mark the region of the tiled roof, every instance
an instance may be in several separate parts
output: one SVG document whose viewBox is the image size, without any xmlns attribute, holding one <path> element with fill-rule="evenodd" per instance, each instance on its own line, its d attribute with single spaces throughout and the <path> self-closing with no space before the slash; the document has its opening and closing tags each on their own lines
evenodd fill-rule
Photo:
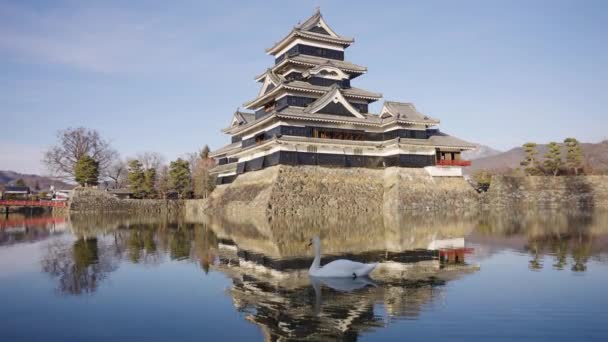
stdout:
<svg viewBox="0 0 608 342">
<path fill-rule="evenodd" d="M 248 123 L 255 120 L 255 115 L 254 113 L 250 113 L 244 112 L 237 110 L 234 115 L 239 121 L 239 123 L 244 124 Z"/>
<path fill-rule="evenodd" d="M 267 52 L 274 54 L 282 47 L 289 43 L 294 38 L 299 37 L 341 45 L 345 47 L 348 46 L 354 42 L 353 38 L 338 36 L 325 22 L 319 10 L 317 11 L 311 17 L 302 23 L 295 26 L 286 36 L 276 43 L 270 48 L 266 49 Z M 326 26 L 328 34 L 314 32 L 312 29 L 317 26 Z"/>
<path fill-rule="evenodd" d="M 297 55 L 291 56 L 278 64 L 282 64 L 284 62 L 292 62 L 304 64 L 311 66 L 315 66 L 322 65 L 326 64 L 334 66 L 344 71 L 350 72 L 354 72 L 363 73 L 367 71 L 367 67 L 354 64 L 348 61 L 337 60 L 325 58 L 321 57 L 299 54 Z"/>
<path fill-rule="evenodd" d="M 273 66 L 270 70 L 275 71 L 285 64 L 296 64 L 314 67 L 325 65 L 333 66 L 347 73 L 361 74 L 367 72 L 367 68 L 347 61 L 336 60 L 320 57 L 297 54 L 284 59 L 279 63 Z M 266 74 L 269 71 L 267 70 L 260 74 L 254 77 L 255 80 L 261 80 Z"/>
<path fill-rule="evenodd" d="M 432 144 L 439 146 L 450 146 L 455 147 L 472 148 L 470 149 L 476 148 L 476 145 L 472 143 L 463 140 L 447 134 L 443 132 L 439 131 L 428 139 Z"/>
<path fill-rule="evenodd" d="M 217 156 L 228 152 L 237 150 L 241 148 L 241 141 L 233 143 L 224 146 L 218 149 L 213 151 L 210 153 L 210 157 L 215 157 Z"/>
<path fill-rule="evenodd" d="M 390 101 L 385 101 L 381 114 L 385 114 L 386 111 L 391 115 L 399 119 L 405 120 L 413 122 L 417 122 L 431 124 L 438 124 L 439 120 L 429 117 L 417 111 L 415 107 L 412 103 L 405 103 Z"/>
<path fill-rule="evenodd" d="M 333 89 L 331 86 L 324 86 L 314 85 L 304 81 L 294 80 L 295 81 L 286 82 L 285 85 L 287 87 L 297 88 L 316 92 L 325 94 Z M 374 100 L 382 98 L 382 94 L 368 91 L 360 88 L 353 87 L 349 88 L 340 89 L 345 96 L 358 97 L 369 99 L 374 99 Z"/>
<path fill-rule="evenodd" d="M 330 87 L 314 85 L 303 81 L 294 80 L 292 81 L 284 82 L 262 95 L 244 104 L 244 108 L 252 109 L 264 103 L 268 99 L 273 98 L 281 89 L 290 90 L 320 94 L 324 94 L 333 89 Z M 344 96 L 354 98 L 358 98 L 375 101 L 381 98 L 382 94 L 367 91 L 359 88 L 352 87 L 350 88 L 341 89 Z"/>
</svg>

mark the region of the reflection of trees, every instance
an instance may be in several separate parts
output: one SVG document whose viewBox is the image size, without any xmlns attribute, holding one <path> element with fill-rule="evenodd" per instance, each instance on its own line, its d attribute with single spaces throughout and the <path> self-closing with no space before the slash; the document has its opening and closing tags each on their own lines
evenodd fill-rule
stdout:
<svg viewBox="0 0 608 342">
<path fill-rule="evenodd" d="M 600 242 L 602 237 L 608 235 L 608 216 L 606 212 L 566 211 L 527 211 L 529 212 L 505 213 L 487 215 L 481 218 L 476 231 L 480 235 L 509 237 L 518 235 L 526 238 L 527 242 L 524 247 L 532 256 L 529 265 L 530 270 L 539 270 L 543 268 L 542 259 L 544 254 L 551 254 L 554 259 L 553 268 L 557 270 L 564 270 L 568 264 L 568 255 L 571 259 L 570 270 L 580 272 L 587 270 L 586 265 L 591 255 L 601 252 L 605 252 L 605 246 Z"/>
<path fill-rule="evenodd" d="M 42 270 L 59 279 L 58 291 L 63 294 L 77 295 L 94 292 L 98 287 L 100 282 L 108 276 L 110 272 L 114 271 L 117 267 L 109 248 L 104 244 L 101 245 L 97 238 L 78 238 L 70 247 L 69 243 L 63 240 L 59 240 L 49 244 L 47 251 L 42 261 Z"/>
<path fill-rule="evenodd" d="M 139 231 L 132 231 L 129 238 L 128 243 L 128 256 L 130 261 L 134 263 L 139 263 L 141 256 L 142 251 L 144 247 L 143 234 Z"/>
<path fill-rule="evenodd" d="M 176 229 L 172 229 L 170 234 L 169 243 L 169 247 L 170 255 L 171 259 L 177 260 L 181 260 L 186 259 L 190 257 L 191 244 L 192 240 L 192 232 L 187 225 L 183 224 L 178 224 Z"/>
<path fill-rule="evenodd" d="M 198 260 L 201 267 L 205 273 L 209 272 L 210 267 L 213 263 L 216 256 L 216 251 L 218 243 L 215 233 L 205 225 L 201 224 L 197 224 L 194 228 L 194 256 Z"/>
</svg>

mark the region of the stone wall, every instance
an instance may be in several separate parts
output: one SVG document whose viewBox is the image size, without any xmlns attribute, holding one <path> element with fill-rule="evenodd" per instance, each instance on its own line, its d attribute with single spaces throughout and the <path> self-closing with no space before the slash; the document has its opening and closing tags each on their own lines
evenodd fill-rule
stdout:
<svg viewBox="0 0 608 342">
<path fill-rule="evenodd" d="M 579 208 L 608 208 L 608 176 L 568 176 L 558 177 L 536 176 L 522 177 L 494 176 L 489 190 L 482 198 L 483 206 L 487 208 L 537 208 L 541 209 L 556 208 L 572 209 Z"/>
<path fill-rule="evenodd" d="M 220 186 L 215 190 L 207 201 L 199 202 L 196 210 L 230 214 L 246 212 L 262 212 L 270 216 L 291 216 L 314 215 L 338 213 L 342 215 L 359 214 L 368 212 L 389 214 L 403 210 L 425 210 L 429 209 L 440 210 L 466 209 L 477 208 L 479 204 L 476 192 L 462 177 L 430 177 L 424 169 L 406 168 L 370 169 L 362 168 L 331 168 L 312 166 L 290 166 L 280 165 L 259 171 L 242 174 L 232 184 Z"/>
<path fill-rule="evenodd" d="M 384 173 L 384 209 L 387 214 L 408 210 L 463 211 L 476 210 L 479 205 L 478 194 L 464 178 L 460 177 L 432 177 L 423 169 L 387 168 Z"/>
<path fill-rule="evenodd" d="M 154 199 L 119 199 L 104 191 L 95 189 L 77 188 L 74 192 L 73 196 L 70 201 L 70 211 L 75 212 L 117 212 L 140 213 L 180 213 L 183 206 L 183 201 Z"/>
</svg>

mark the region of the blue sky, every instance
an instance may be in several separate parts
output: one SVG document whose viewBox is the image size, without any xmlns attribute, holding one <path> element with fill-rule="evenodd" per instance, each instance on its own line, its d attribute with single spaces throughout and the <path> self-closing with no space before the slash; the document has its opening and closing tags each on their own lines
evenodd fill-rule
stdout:
<svg viewBox="0 0 608 342">
<path fill-rule="evenodd" d="M 263 51 L 319 7 L 334 31 L 355 38 L 357 42 L 346 51 L 346 60 L 369 67 L 367 74 L 353 81 L 355 86 L 382 93 L 387 100 L 414 102 L 422 113 L 441 119 L 443 130 L 467 140 L 505 149 L 530 141 L 543 142 L 574 136 L 585 142 L 597 142 L 608 136 L 608 1 L 212 1 L 0 1 L 0 169 L 45 173 L 40 163 L 41 152 L 54 142 L 57 129 L 79 126 L 95 128 L 125 157 L 146 151 L 159 151 L 169 160 L 198 149 L 206 143 L 216 149 L 230 140 L 219 131 L 228 124 L 235 109 L 256 96 L 259 85 L 252 78 L 274 63 Z M 381 101 L 370 109 L 379 111 Z"/>
</svg>

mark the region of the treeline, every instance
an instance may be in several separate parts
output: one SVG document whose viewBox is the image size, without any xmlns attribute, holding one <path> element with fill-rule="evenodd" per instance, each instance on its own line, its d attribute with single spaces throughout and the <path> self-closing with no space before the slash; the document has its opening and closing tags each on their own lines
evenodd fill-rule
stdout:
<svg viewBox="0 0 608 342">
<path fill-rule="evenodd" d="M 551 142 L 547 145 L 548 149 L 542 157 L 539 157 L 538 144 L 533 142 L 526 143 L 522 146 L 525 154 L 523 159 L 520 163 L 520 167 L 507 173 L 514 176 L 540 176 L 544 175 L 553 176 L 578 175 L 591 173 L 590 167 L 585 162 L 583 153 L 579 141 L 574 138 L 566 138 L 562 144 L 555 142 Z M 488 190 L 491 184 L 492 177 L 494 173 L 488 170 L 479 170 L 474 172 L 471 179 L 474 186 L 478 192 L 484 192 Z"/>
<path fill-rule="evenodd" d="M 124 159 L 101 137 L 97 131 L 81 127 L 71 128 L 57 132 L 58 142 L 45 153 L 43 161 L 54 175 L 77 182 L 80 186 L 89 187 L 96 186 L 110 190 L 125 190 L 131 193 L 133 198 L 167 198 L 171 197 L 188 198 L 205 198 L 214 190 L 215 180 L 208 171 L 216 164 L 209 156 L 210 149 L 205 145 L 201 150 L 189 154 L 184 158 L 179 158 L 167 164 L 163 156 L 155 152 L 148 152 Z"/>
<path fill-rule="evenodd" d="M 574 138 L 566 138 L 562 144 L 555 142 L 550 142 L 547 150 L 542 159 L 538 158 L 537 144 L 533 142 L 529 142 L 523 145 L 525 155 L 523 160 L 520 162 L 523 172 L 527 175 L 550 175 L 554 176 L 563 175 L 578 175 L 584 171 L 584 159 L 581 147 L 579 141 Z"/>
</svg>

